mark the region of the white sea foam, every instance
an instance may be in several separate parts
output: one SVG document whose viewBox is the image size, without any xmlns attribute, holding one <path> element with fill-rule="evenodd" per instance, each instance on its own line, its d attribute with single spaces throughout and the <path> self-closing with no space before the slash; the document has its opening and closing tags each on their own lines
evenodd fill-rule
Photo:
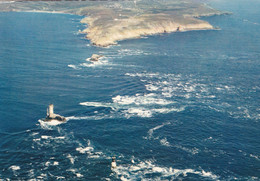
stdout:
<svg viewBox="0 0 260 181">
<path fill-rule="evenodd" d="M 127 118 L 134 117 L 132 116 L 145 117 L 152 117 L 153 115 L 154 114 L 159 113 L 163 114 L 175 111 L 176 112 L 182 111 L 184 110 L 183 106 L 182 108 L 173 107 L 173 106 L 175 102 L 162 98 L 160 98 L 157 94 L 153 93 L 149 93 L 151 94 L 137 94 L 133 96 L 124 96 L 118 95 L 112 98 L 112 103 L 92 102 L 83 102 L 79 104 L 84 106 L 103 107 L 108 107 L 115 111 L 121 112 Z M 162 108 L 151 108 L 155 106 L 160 107 Z M 164 107 L 166 106 L 171 106 L 168 108 Z M 71 117 L 70 119 L 76 119 L 72 117 Z"/>
<path fill-rule="evenodd" d="M 38 120 L 39 124 L 40 122 L 41 128 L 46 129 L 52 129 L 53 126 L 56 126 L 64 123 L 66 122 L 57 121 L 59 120 L 54 120 L 47 122 L 42 120 Z"/>
<path fill-rule="evenodd" d="M 41 139 L 47 139 L 45 140 L 49 139 L 56 140 L 61 140 L 66 138 L 63 136 L 55 137 L 44 135 L 43 136 L 42 134 Z"/>
<path fill-rule="evenodd" d="M 85 147 L 80 147 L 76 148 L 76 152 L 77 151 L 83 154 L 88 153 L 92 153 L 90 152 L 94 150 L 94 148 L 92 147 L 89 146 Z"/>
<path fill-rule="evenodd" d="M 259 110 L 251 108 L 249 105 L 244 105 L 246 106 L 240 106 L 236 108 L 236 109 L 231 106 L 230 107 L 229 111 L 228 112 L 231 116 L 236 118 L 240 118 L 243 117 L 241 118 L 251 119 L 257 122 L 260 118 L 260 115 Z"/>
<path fill-rule="evenodd" d="M 146 90 L 153 94 L 153 98 L 162 100 L 167 102 L 172 101 L 179 100 L 172 104 L 180 105 L 184 108 L 193 104 L 195 100 L 197 104 L 200 103 L 209 107 L 209 108 L 218 112 L 222 112 L 229 113 L 232 117 L 237 118 L 244 118 L 251 119 L 257 121 L 260 119 L 260 115 L 259 111 L 252 109 L 250 105 L 242 104 L 238 109 L 236 104 L 229 104 L 225 105 L 221 102 L 224 102 L 221 94 L 225 94 L 231 95 L 234 97 L 239 97 L 238 88 L 231 84 L 221 84 L 213 83 L 209 85 L 206 77 L 197 77 L 193 75 L 169 74 L 164 74 L 144 72 L 142 73 L 126 73 L 125 76 L 135 77 L 141 79 L 139 80 L 145 83 Z M 167 114 L 169 107 L 173 107 L 172 105 L 167 107 L 162 105 L 161 107 L 148 107 L 152 114 L 156 113 Z M 130 101 L 133 96 L 129 97 L 123 97 L 126 101 Z M 252 91 L 256 92 L 255 91 L 259 87 L 252 87 Z M 138 101 L 138 97 L 136 96 L 134 101 Z M 165 111 L 158 112 L 160 109 Z M 145 95 L 143 95 L 146 99 Z M 229 78 L 232 79 L 232 77 Z"/>
<path fill-rule="evenodd" d="M 67 66 L 76 70 L 80 69 L 81 68 L 75 65 L 70 64 Z"/>
<path fill-rule="evenodd" d="M 100 156 L 98 155 L 89 155 L 88 158 L 100 158 Z"/>
<path fill-rule="evenodd" d="M 229 94 L 234 96 L 238 94 L 237 88 L 230 84 L 207 84 L 207 78 L 203 77 L 199 77 L 192 75 L 170 74 L 164 74 L 144 72 L 142 73 L 127 73 L 124 75 L 139 78 L 143 82 L 148 93 L 129 95 L 118 95 L 112 98 L 111 102 L 106 103 L 104 102 L 82 102 L 81 105 L 99 107 L 108 107 L 112 109 L 110 117 L 119 116 L 123 116 L 127 118 L 134 117 L 151 117 L 157 114 L 167 114 L 171 112 L 177 112 L 184 111 L 186 107 L 193 106 L 194 103 L 200 103 L 215 111 L 229 113 L 232 117 L 237 118 L 241 117 L 258 121 L 260 118 L 260 114 L 258 110 L 253 110 L 247 105 L 240 105 L 241 109 L 237 108 L 237 106 L 229 104 L 225 106 L 222 102 L 222 94 Z"/>
<path fill-rule="evenodd" d="M 260 161 L 260 156 L 256 155 L 250 154 L 250 157 L 254 158 L 259 161 Z"/>
<path fill-rule="evenodd" d="M 66 178 L 63 176 L 55 176 L 56 178 L 56 180 L 64 180 Z"/>
<path fill-rule="evenodd" d="M 47 174 L 42 173 L 40 176 L 37 176 L 38 179 L 46 179 L 47 178 Z"/>
<path fill-rule="evenodd" d="M 109 63 L 108 59 L 104 57 L 100 57 L 98 61 L 90 61 L 90 58 L 88 58 L 86 59 L 87 63 L 83 63 L 79 65 L 82 67 L 94 67 L 107 65 L 111 65 L 113 64 Z"/>
<path fill-rule="evenodd" d="M 73 166 L 75 162 L 75 158 L 77 157 L 74 157 L 70 154 L 69 153 L 66 157 L 70 160 L 70 161 Z"/>
<path fill-rule="evenodd" d="M 79 173 L 76 173 L 76 176 L 79 178 L 83 177 L 83 175 Z"/>
<path fill-rule="evenodd" d="M 178 75 L 169 74 L 161 76 L 159 73 L 134 73 L 136 74 L 126 73 L 127 76 L 144 78 L 144 81 L 148 83 L 145 88 L 152 93 L 144 94 L 127 95 L 121 96 L 123 95 L 118 95 L 112 98 L 112 102 L 108 103 L 96 102 L 81 102 L 80 105 L 98 107 L 108 107 L 112 109 L 115 113 L 117 112 L 127 118 L 133 117 L 151 117 L 155 114 L 166 114 L 172 112 L 179 112 L 185 110 L 185 106 L 179 107 L 181 106 L 176 106 L 176 102 L 170 99 L 173 95 L 175 90 L 177 90 L 175 86 L 171 85 L 171 80 L 178 81 L 182 76 Z M 188 86 L 190 84 L 184 85 L 181 82 L 179 85 L 184 91 L 189 92 L 193 92 L 196 86 L 192 85 Z M 181 96 L 188 97 L 185 94 Z M 160 81 L 154 80 L 152 79 L 157 79 Z"/>
<path fill-rule="evenodd" d="M 96 159 L 102 157 L 107 157 L 102 153 L 104 152 L 93 152 L 89 154 L 88 157 L 89 158 Z M 110 157 L 109 159 L 111 159 Z"/>
<path fill-rule="evenodd" d="M 189 148 L 179 145 L 171 145 L 174 147 L 180 149 L 184 151 L 192 154 L 193 155 L 198 154 L 200 150 L 199 149 L 195 147 L 191 148 Z"/>
<path fill-rule="evenodd" d="M 79 104 L 84 106 L 99 107 L 108 107 L 114 109 L 114 107 L 111 103 L 107 103 L 95 102 L 83 102 Z"/>
<path fill-rule="evenodd" d="M 161 74 L 157 73 L 126 73 L 125 75 L 132 77 L 149 77 L 150 78 L 157 77 Z"/>
<path fill-rule="evenodd" d="M 77 151 L 83 154 L 88 153 L 89 154 L 93 154 L 91 153 L 94 149 L 91 145 L 91 143 L 89 139 L 87 143 L 89 145 L 86 147 L 81 147 L 83 146 L 76 148 L 76 152 Z"/>
<path fill-rule="evenodd" d="M 140 162 L 136 164 L 122 165 L 118 165 L 116 169 L 114 169 L 115 175 L 118 179 L 123 180 L 146 180 L 147 176 L 153 174 L 159 175 L 153 180 L 169 180 L 178 179 L 179 176 L 186 177 L 188 173 L 189 174 L 193 174 L 198 175 L 202 177 L 216 180 L 215 179 L 219 178 L 219 177 L 211 172 L 204 171 L 203 169 L 198 170 L 192 169 L 175 169 L 171 167 L 163 167 L 156 165 L 151 161 L 147 160 L 149 161 Z"/>
<path fill-rule="evenodd" d="M 56 137 L 53 139 L 65 139 L 65 137 L 63 136 L 58 136 L 60 137 Z"/>
<path fill-rule="evenodd" d="M 203 140 L 206 141 L 215 143 L 219 140 L 215 138 L 214 138 L 211 136 Z"/>
<path fill-rule="evenodd" d="M 170 122 L 166 122 L 168 123 L 164 123 L 153 128 L 149 129 L 148 134 L 148 136 L 144 138 L 147 139 L 152 139 L 153 137 L 153 135 L 154 131 L 155 131 L 165 126 L 170 124 Z"/>
<path fill-rule="evenodd" d="M 133 74 L 129 73 L 125 75 L 127 75 L 133 77 L 139 77 L 145 82 L 146 82 L 150 83 L 145 86 L 148 91 L 160 93 L 165 97 L 173 97 L 177 96 L 182 97 L 189 99 L 193 96 L 202 97 L 202 96 L 206 96 L 209 98 L 213 98 L 216 96 L 214 95 L 208 95 L 209 91 L 206 84 L 198 83 L 198 80 L 193 80 L 192 77 L 182 77 L 181 75 L 177 74 L 178 75 L 170 74 L 161 74 L 163 75 L 156 73 L 139 73 Z"/>
<path fill-rule="evenodd" d="M 45 164 L 46 167 L 50 166 L 51 162 L 50 164 L 50 161 L 47 161 Z"/>
<path fill-rule="evenodd" d="M 137 94 L 134 96 L 121 96 L 119 95 L 113 98 L 112 97 L 113 102 L 118 104 L 125 105 L 135 104 L 138 105 L 167 105 L 175 103 L 173 101 L 169 101 L 165 99 L 159 98 L 158 98 L 156 94 L 152 93 L 148 94 L 144 94 L 144 95 Z"/>
<path fill-rule="evenodd" d="M 203 170 L 202 170 L 200 175 L 204 177 L 213 178 L 211 179 L 216 179 L 219 177 L 211 172 L 207 172 Z"/>
<path fill-rule="evenodd" d="M 30 135 L 33 136 L 40 134 L 37 132 L 35 132 Z"/>
<path fill-rule="evenodd" d="M 20 166 L 12 165 L 14 166 L 11 166 L 8 168 L 14 171 L 20 170 L 21 169 Z"/>
<path fill-rule="evenodd" d="M 97 114 L 99 115 L 89 116 L 74 116 L 66 117 L 67 120 L 94 120 L 107 119 L 111 119 L 115 117 L 115 115 L 105 114 Z"/>
<path fill-rule="evenodd" d="M 28 172 L 28 177 L 30 178 L 34 178 L 34 179 L 28 179 L 28 181 L 37 181 L 35 178 L 35 172 L 34 169 L 30 169 Z M 0 178 L 0 180 L 1 180 L 1 179 Z"/>
<path fill-rule="evenodd" d="M 52 166 L 56 166 L 59 165 L 59 162 L 55 161 L 47 161 L 45 164 L 46 167 Z"/>
<path fill-rule="evenodd" d="M 39 138 L 37 138 L 32 140 L 35 142 L 42 140 Z"/>
<path fill-rule="evenodd" d="M 185 108 L 184 107 L 178 108 L 168 108 L 152 109 L 140 107 L 136 107 L 138 108 L 131 108 L 121 111 L 124 113 L 125 117 L 129 118 L 134 116 L 143 117 L 151 117 L 155 114 L 159 113 L 164 114 L 172 112 L 179 112 L 185 110 Z"/>
<path fill-rule="evenodd" d="M 146 85 L 145 85 L 147 90 L 152 91 L 156 91 L 160 88 L 152 84 L 148 84 Z"/>
<path fill-rule="evenodd" d="M 129 118 L 133 116 L 146 117 L 152 117 L 152 113 L 151 111 L 144 108 L 129 108 L 129 109 L 122 111 L 125 113 L 125 117 Z"/>
<path fill-rule="evenodd" d="M 44 135 L 40 137 L 43 139 L 48 139 L 53 137 L 49 136 Z"/>
<path fill-rule="evenodd" d="M 152 110 L 157 113 L 165 113 L 176 112 L 180 112 L 185 110 L 185 106 L 178 108 L 167 108 L 153 109 Z"/>
<path fill-rule="evenodd" d="M 122 49 L 118 50 L 118 55 L 122 57 L 123 56 L 130 56 L 145 55 L 149 55 L 152 53 L 148 53 L 141 50 L 135 49 Z"/>
<path fill-rule="evenodd" d="M 76 177 L 80 178 L 84 176 L 85 175 L 83 175 L 80 173 L 75 169 L 70 169 L 66 170 L 69 171 L 76 175 Z"/>
<path fill-rule="evenodd" d="M 88 116 L 79 117 L 73 116 L 69 116 L 71 117 L 66 117 L 67 120 L 78 120 L 87 119 L 90 117 Z"/>
<path fill-rule="evenodd" d="M 167 146 L 170 146 L 170 144 L 167 140 L 167 138 L 164 138 L 160 140 L 161 145 L 169 147 Z"/>
</svg>

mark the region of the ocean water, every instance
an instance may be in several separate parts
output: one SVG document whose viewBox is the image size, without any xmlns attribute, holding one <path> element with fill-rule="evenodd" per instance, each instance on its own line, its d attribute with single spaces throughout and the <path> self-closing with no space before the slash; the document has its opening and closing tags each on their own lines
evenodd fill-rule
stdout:
<svg viewBox="0 0 260 181">
<path fill-rule="evenodd" d="M 260 180 L 260 47 L 260 24 L 259 1 L 255 0 L 248 2 L 219 0 L 210 2 L 211 6 L 220 10 L 233 12 L 233 14 L 203 18 L 222 30 L 184 32 L 145 37 L 140 39 L 121 41 L 118 45 L 107 48 L 94 47 L 78 32 L 85 27 L 79 22 L 83 17 L 73 15 L 37 13 L 0 13 L 0 180 L 164 180 Z M 38 121 L 46 116 L 46 109 L 49 103 L 54 103 L 55 112 L 67 117 L 68 123 L 52 125 Z M 95 53 L 105 55 L 100 62 L 94 63 L 85 60 Z M 111 170 L 110 166 L 112 155 L 117 157 L 117 168 Z"/>
</svg>

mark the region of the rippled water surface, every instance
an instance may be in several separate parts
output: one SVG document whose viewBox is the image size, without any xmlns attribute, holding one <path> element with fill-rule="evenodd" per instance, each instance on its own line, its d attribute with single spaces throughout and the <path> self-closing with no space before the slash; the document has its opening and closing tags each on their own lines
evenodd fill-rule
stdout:
<svg viewBox="0 0 260 181">
<path fill-rule="evenodd" d="M 0 164 L 0 179 L 23 180 L 33 179 L 44 180 L 172 180 L 260 180 L 260 93 L 260 40 L 259 1 L 253 1 L 249 4 L 241 1 L 226 1 L 211 2 L 212 6 L 221 10 L 232 11 L 233 15 L 226 15 L 203 18 L 222 30 L 198 31 L 158 35 L 140 39 L 121 41 L 119 45 L 106 48 L 93 47 L 78 31 L 84 29 L 84 25 L 80 24 L 81 17 L 72 15 L 35 13 L 0 13 Z M 50 125 L 38 120 L 46 116 L 46 109 L 49 103 L 55 104 L 55 112 L 65 116 L 69 122 L 57 125 Z M 85 60 L 95 53 L 105 55 L 100 61 L 94 63 Z M 111 156 L 116 156 L 118 168 L 111 170 L 110 164 Z"/>
</svg>

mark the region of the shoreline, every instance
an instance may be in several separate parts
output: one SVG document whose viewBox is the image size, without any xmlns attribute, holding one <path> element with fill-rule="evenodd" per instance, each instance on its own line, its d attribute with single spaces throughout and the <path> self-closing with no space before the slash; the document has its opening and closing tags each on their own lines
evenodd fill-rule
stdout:
<svg viewBox="0 0 260 181">
<path fill-rule="evenodd" d="M 114 33 L 110 34 L 109 33 L 106 37 L 98 38 L 97 39 L 96 34 L 101 34 L 101 30 L 92 25 L 93 21 L 90 17 L 86 17 L 81 20 L 81 23 L 89 27 L 79 32 L 85 34 L 87 39 L 89 39 L 94 46 L 103 47 L 107 47 L 111 45 L 115 45 L 119 43 L 118 42 L 131 39 L 138 39 L 142 37 L 157 35 L 159 34 L 183 32 L 193 31 L 208 30 L 217 30 L 217 28 L 213 26 L 209 23 L 205 21 L 197 19 L 195 20 L 200 22 L 196 24 L 190 23 L 192 24 L 170 24 L 170 26 L 159 25 L 159 27 L 157 26 L 145 29 L 135 29 L 122 32 L 120 32 L 120 29 L 116 29 L 110 30 Z"/>
<path fill-rule="evenodd" d="M 141 0 L 137 6 L 130 2 L 119 1 L 115 2 L 106 1 L 106 2 L 95 1 L 75 2 L 77 3 L 69 2 L 49 2 L 27 1 L 7 3 L 0 4 L 0 11 L 6 11 L 36 13 L 64 14 L 77 15 L 82 16 L 80 23 L 85 24 L 86 28 L 78 32 L 86 35 L 84 36 L 90 41 L 92 45 L 100 47 L 107 47 L 111 45 L 115 45 L 124 40 L 133 39 L 160 34 L 168 33 L 183 32 L 199 30 L 214 30 L 215 28 L 208 22 L 200 19 L 197 17 L 203 17 L 226 14 L 227 13 L 212 9 L 204 4 L 196 3 L 189 1 L 186 3 L 182 3 L 176 0 L 160 1 L 149 4 L 145 0 Z"/>
</svg>

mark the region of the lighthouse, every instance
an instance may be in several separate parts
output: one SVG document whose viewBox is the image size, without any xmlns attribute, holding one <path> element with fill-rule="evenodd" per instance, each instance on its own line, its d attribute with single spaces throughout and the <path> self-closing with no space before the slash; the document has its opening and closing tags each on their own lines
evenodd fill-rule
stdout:
<svg viewBox="0 0 260 181">
<path fill-rule="evenodd" d="M 55 114 L 54 111 L 54 105 L 52 104 L 50 104 L 47 109 L 47 115 L 45 119 L 43 121 L 49 122 L 50 121 L 56 121 L 54 120 L 64 122 L 66 121 L 66 118 L 58 114 Z"/>
<path fill-rule="evenodd" d="M 113 169 L 117 167 L 116 162 L 116 157 L 112 157 L 111 168 Z"/>
<path fill-rule="evenodd" d="M 51 118 L 55 117 L 54 114 L 54 106 L 55 105 L 51 104 L 50 104 L 48 109 L 47 107 L 47 116 Z"/>
</svg>

